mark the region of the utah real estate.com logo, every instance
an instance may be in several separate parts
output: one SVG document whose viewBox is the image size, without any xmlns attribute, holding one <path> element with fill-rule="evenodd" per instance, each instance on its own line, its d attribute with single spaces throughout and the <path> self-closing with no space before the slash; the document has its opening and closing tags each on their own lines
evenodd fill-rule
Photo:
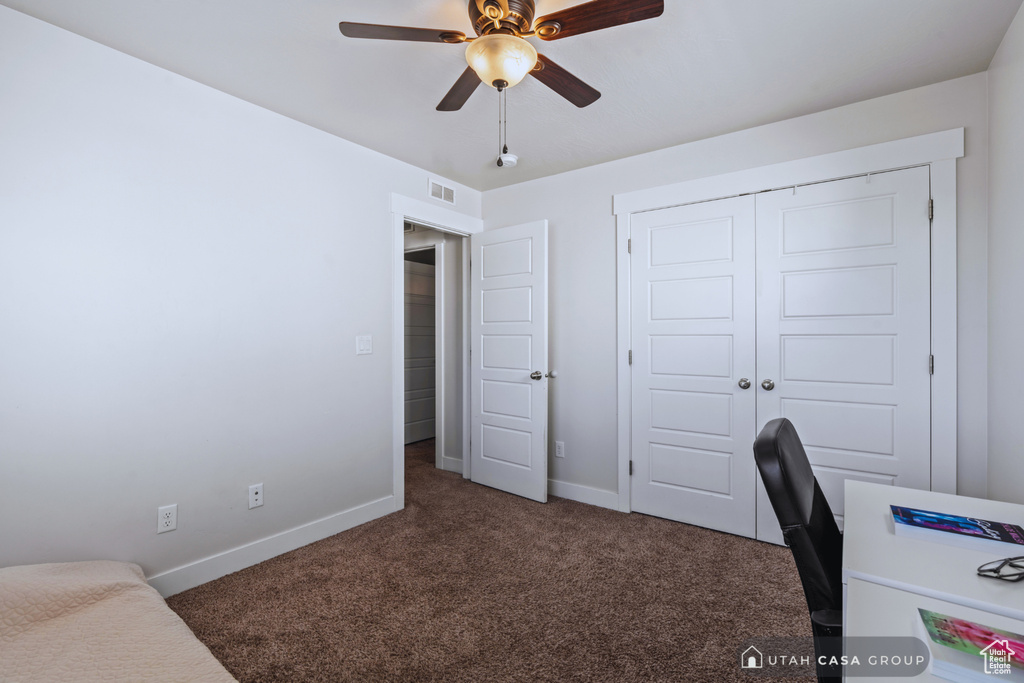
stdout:
<svg viewBox="0 0 1024 683">
<path fill-rule="evenodd" d="M 1010 648 L 1008 641 L 1004 639 L 1002 640 L 997 639 L 981 650 L 981 654 L 984 658 L 984 673 L 994 675 L 1007 675 L 1011 674 L 1011 657 L 1017 653 Z"/>
</svg>

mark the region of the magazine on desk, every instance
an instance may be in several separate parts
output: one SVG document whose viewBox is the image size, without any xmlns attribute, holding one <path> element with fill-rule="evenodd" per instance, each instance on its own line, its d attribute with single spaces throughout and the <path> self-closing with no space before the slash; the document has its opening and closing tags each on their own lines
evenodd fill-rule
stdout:
<svg viewBox="0 0 1024 683">
<path fill-rule="evenodd" d="M 1024 529 L 1019 525 L 892 505 L 890 506 L 894 521 L 894 531 L 897 536 L 919 538 L 954 545 L 968 549 L 1013 555 L 1024 555 Z"/>
<path fill-rule="evenodd" d="M 918 608 L 921 621 L 931 655 L 931 673 L 938 677 L 954 681 L 972 681 L 992 683 L 993 680 L 1016 683 L 1024 681 L 1024 636 L 1007 631 L 992 628 L 967 620 Z"/>
</svg>

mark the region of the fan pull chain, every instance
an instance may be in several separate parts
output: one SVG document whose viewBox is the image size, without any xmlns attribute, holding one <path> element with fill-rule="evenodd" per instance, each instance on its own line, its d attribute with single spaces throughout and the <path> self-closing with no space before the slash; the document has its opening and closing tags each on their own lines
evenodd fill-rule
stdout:
<svg viewBox="0 0 1024 683">
<path fill-rule="evenodd" d="M 514 154 L 510 154 L 507 143 L 507 88 L 499 88 L 499 154 L 496 162 L 498 167 L 514 168 L 518 162 L 518 157 Z"/>
<path fill-rule="evenodd" d="M 497 166 L 502 167 L 504 164 L 502 157 L 503 154 L 507 153 L 507 145 L 505 139 L 505 126 L 507 114 L 506 98 L 505 89 L 503 88 L 498 90 L 498 94 L 499 132 L 499 152 L 497 162 Z"/>
</svg>

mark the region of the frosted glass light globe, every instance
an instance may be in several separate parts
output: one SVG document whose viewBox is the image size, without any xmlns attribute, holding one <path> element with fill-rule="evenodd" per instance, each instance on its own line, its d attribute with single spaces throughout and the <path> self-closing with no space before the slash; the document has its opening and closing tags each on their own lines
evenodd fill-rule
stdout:
<svg viewBox="0 0 1024 683">
<path fill-rule="evenodd" d="M 495 87 L 503 80 L 507 85 L 502 87 L 511 87 L 519 83 L 535 66 L 538 58 L 536 49 L 526 40 L 510 34 L 493 34 L 482 36 L 471 42 L 466 52 L 467 62 L 485 84 Z"/>
</svg>

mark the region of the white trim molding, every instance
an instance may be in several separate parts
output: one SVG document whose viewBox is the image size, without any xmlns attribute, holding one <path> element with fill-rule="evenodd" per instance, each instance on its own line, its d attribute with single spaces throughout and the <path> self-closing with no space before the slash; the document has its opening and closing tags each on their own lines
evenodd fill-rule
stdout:
<svg viewBox="0 0 1024 683">
<path fill-rule="evenodd" d="M 620 496 L 615 492 L 557 480 L 548 479 L 548 491 L 550 495 L 613 510 L 618 510 Z"/>
<path fill-rule="evenodd" d="M 384 516 L 394 511 L 395 507 L 391 495 L 294 528 L 147 578 L 149 584 L 165 598 L 323 539 Z"/>
<path fill-rule="evenodd" d="M 944 131 L 781 163 L 616 195 L 613 199 L 613 213 L 619 215 L 636 213 L 674 206 L 825 181 L 934 163 L 941 160 L 956 159 L 964 156 L 964 128 Z"/>
<path fill-rule="evenodd" d="M 390 209 L 393 214 L 400 215 L 415 223 L 446 232 L 467 235 L 483 232 L 483 220 L 423 201 L 398 194 L 391 193 Z"/>
<path fill-rule="evenodd" d="M 957 476 L 957 283 L 956 243 L 957 239 L 956 159 L 964 156 L 964 128 L 959 128 L 817 156 L 617 195 L 612 206 L 616 216 L 617 320 L 618 494 L 618 510 L 630 511 L 630 485 L 631 375 L 628 357 L 631 342 L 630 325 L 630 267 L 627 249 L 632 214 L 688 204 L 923 165 L 930 166 L 931 195 L 935 209 L 932 225 L 931 265 L 931 336 L 935 367 L 931 388 L 931 490 L 956 494 Z"/>
<path fill-rule="evenodd" d="M 461 475 L 463 471 L 463 459 L 450 456 L 444 455 L 441 463 L 438 468 Z"/>
<path fill-rule="evenodd" d="M 621 214 L 616 217 L 616 229 L 617 299 L 616 306 L 617 328 L 617 418 L 618 428 L 617 438 L 619 457 L 618 468 L 618 510 L 625 513 L 631 512 L 629 457 L 631 438 L 631 369 L 628 359 L 631 346 L 631 336 L 630 303 L 631 299 L 629 253 L 628 254 L 630 216 Z"/>
<path fill-rule="evenodd" d="M 468 241 L 464 239 L 462 247 L 462 332 L 463 338 L 461 360 L 463 372 L 462 399 L 463 410 L 462 449 L 462 475 L 464 479 L 471 479 L 471 429 L 472 409 L 470 397 L 471 393 L 470 353 L 471 345 L 470 326 L 469 322 L 471 301 L 471 262 L 470 255 L 471 249 Z"/>
<path fill-rule="evenodd" d="M 932 443 L 932 455 L 931 490 L 957 494 L 957 401 L 958 397 L 957 376 L 957 224 L 956 159 L 942 159 L 931 163 L 931 194 L 934 204 L 932 227 L 931 262 L 932 281 L 931 286 L 931 339 L 934 368 L 931 385 L 932 419 L 931 431 Z M 936 458 L 936 451 L 946 454 Z"/>
</svg>

